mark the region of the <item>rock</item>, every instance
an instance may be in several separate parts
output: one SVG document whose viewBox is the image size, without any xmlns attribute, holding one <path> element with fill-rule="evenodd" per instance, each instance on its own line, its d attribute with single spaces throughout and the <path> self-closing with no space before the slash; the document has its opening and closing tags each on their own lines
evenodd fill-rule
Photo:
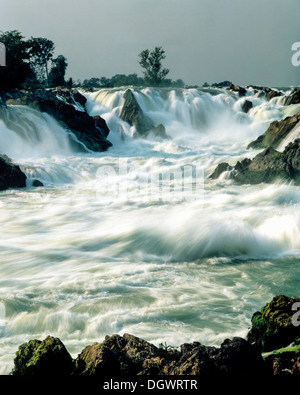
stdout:
<svg viewBox="0 0 300 395">
<path fill-rule="evenodd" d="M 115 335 L 107 336 L 102 344 L 107 347 L 116 352 L 119 356 L 121 373 L 124 374 L 137 374 L 146 368 L 142 366 L 144 362 L 147 359 L 158 356 L 158 351 L 157 347 L 148 342 L 144 340 L 129 334 L 124 334 L 123 336 Z"/>
<path fill-rule="evenodd" d="M 94 343 L 94 344 L 85 348 L 79 355 L 75 361 L 75 368 L 72 373 L 74 375 L 84 375 L 109 376 L 120 375 L 120 362 L 118 358 L 118 354 L 114 351 L 107 347 L 102 344 Z"/>
<path fill-rule="evenodd" d="M 86 97 L 80 93 L 77 89 L 73 89 L 59 88 L 53 88 L 55 89 L 49 91 L 53 92 L 56 96 L 63 98 L 68 104 L 77 105 L 79 104 L 84 110 L 85 106 L 85 105 L 87 101 Z"/>
<path fill-rule="evenodd" d="M 220 348 L 203 346 L 199 343 L 185 344 L 181 346 L 182 355 L 179 361 L 172 363 L 167 370 L 166 374 L 183 375 L 196 375 L 204 377 L 214 376 L 212 377 L 222 376 L 231 377 L 259 375 L 263 373 L 263 361 L 261 355 L 257 349 L 244 339 L 236 337 L 232 339 L 227 339 L 222 343 Z"/>
<path fill-rule="evenodd" d="M 291 373 L 295 375 L 300 375 L 300 356 L 298 356 L 296 360 L 294 362 L 293 366 L 291 370 Z"/>
<path fill-rule="evenodd" d="M 214 83 L 210 85 L 213 87 L 219 88 L 223 88 L 230 87 L 232 85 L 234 86 L 231 81 L 226 80 L 218 83 Z M 207 86 L 209 86 L 208 83 Z"/>
<path fill-rule="evenodd" d="M 252 88 L 256 92 L 256 96 L 259 97 L 265 97 L 268 101 L 275 97 L 277 97 L 283 95 L 283 93 L 277 90 L 272 89 L 268 87 L 257 86 L 253 85 L 249 85 L 248 88 Z"/>
<path fill-rule="evenodd" d="M 235 166 L 231 167 L 226 163 L 219 164 L 213 173 L 208 177 L 214 179 L 218 178 L 222 173 L 230 168 L 232 169 L 231 175 L 233 180 L 240 184 L 248 184 L 271 183 L 278 181 L 293 181 L 295 185 L 300 185 L 300 139 L 296 139 L 293 143 L 288 144 L 284 151 L 285 152 L 279 152 L 270 147 L 258 154 L 252 159 L 246 158 L 241 161 L 238 161 Z"/>
<path fill-rule="evenodd" d="M 123 99 L 124 97 L 124 103 L 121 110 L 120 114 L 120 118 L 132 126 L 136 127 L 138 133 L 143 136 L 150 130 L 155 128 L 155 126 L 151 119 L 145 115 L 136 100 L 133 93 L 130 89 L 127 89 L 124 94 Z"/>
<path fill-rule="evenodd" d="M 12 163 L 10 159 L 5 155 L 0 155 L 0 192 L 9 188 L 22 188 L 26 187 L 26 180 L 27 178 L 25 174 L 21 171 L 20 167 Z"/>
<path fill-rule="evenodd" d="M 110 131 L 107 125 L 105 120 L 99 116 L 93 116 L 93 120 L 94 118 L 96 128 L 100 131 L 101 135 L 106 138 L 108 135 Z"/>
<path fill-rule="evenodd" d="M 32 181 L 32 186 L 35 187 L 40 187 L 44 186 L 42 182 L 36 179 Z"/>
<path fill-rule="evenodd" d="M 66 376 L 71 374 L 73 367 L 72 359 L 62 342 L 57 338 L 48 335 L 43 341 L 35 340 L 31 340 L 27 343 L 22 344 L 17 351 L 15 360 L 14 361 L 14 368 L 12 372 L 13 375 L 24 375 L 47 376 L 55 377 L 58 376 Z"/>
<path fill-rule="evenodd" d="M 251 101 L 247 100 L 245 100 L 242 105 L 241 108 L 243 112 L 248 113 L 253 106 L 253 103 Z"/>
<path fill-rule="evenodd" d="M 234 178 L 235 181 L 241 184 L 258 184 L 263 182 L 266 183 L 271 183 L 277 180 L 290 180 L 292 177 L 291 168 L 286 162 L 284 154 L 275 150 L 271 146 L 261 153 L 255 156 L 253 160 L 246 159 L 241 162 L 237 162 L 236 166 L 234 168 L 236 172 Z"/>
<path fill-rule="evenodd" d="M 246 94 L 246 89 L 238 85 L 234 85 L 232 84 L 226 89 L 229 90 L 230 90 L 234 92 L 237 92 L 239 96 L 245 96 Z"/>
<path fill-rule="evenodd" d="M 209 178 L 214 179 L 218 179 L 220 175 L 224 172 L 229 170 L 230 169 L 230 165 L 228 163 L 224 162 L 223 162 L 219 164 L 218 165 L 214 171 L 209 177 Z"/>
<path fill-rule="evenodd" d="M 300 90 L 295 88 L 291 92 L 286 98 L 284 102 L 284 105 L 299 104 L 300 102 Z"/>
<path fill-rule="evenodd" d="M 88 114 L 85 110 L 80 111 L 74 105 L 69 103 L 68 101 L 72 101 L 76 97 L 82 96 L 84 98 L 79 100 L 83 102 L 85 98 L 78 92 L 74 94 L 68 94 L 64 90 L 62 99 L 61 99 L 55 95 L 59 92 L 62 96 L 62 90 L 56 90 L 55 93 L 50 90 L 39 89 L 34 91 L 14 91 L 6 95 L 6 104 L 19 105 L 28 105 L 40 111 L 45 112 L 52 116 L 66 128 L 68 129 L 90 150 L 99 152 L 107 150 L 112 145 L 106 138 L 108 134 L 108 128 L 104 119 L 100 122 L 99 116 L 95 119 Z"/>
<path fill-rule="evenodd" d="M 259 311 L 253 314 L 251 322 L 252 326 L 247 335 L 247 340 L 258 347 L 263 351 L 270 351 L 287 346 L 294 341 L 298 341 L 300 338 L 300 326 L 294 326 L 292 322 L 292 316 L 296 313 L 292 309 L 293 304 L 300 300 L 294 297 L 289 297 L 282 295 L 277 295 Z"/>
<path fill-rule="evenodd" d="M 268 147 L 270 146 L 274 148 L 277 148 L 283 140 L 292 130 L 300 121 L 300 112 L 293 116 L 287 117 L 283 120 L 277 121 L 272 122 L 267 130 L 264 134 L 260 136 L 254 141 L 249 144 L 247 148 L 251 148 L 256 149 Z"/>
</svg>

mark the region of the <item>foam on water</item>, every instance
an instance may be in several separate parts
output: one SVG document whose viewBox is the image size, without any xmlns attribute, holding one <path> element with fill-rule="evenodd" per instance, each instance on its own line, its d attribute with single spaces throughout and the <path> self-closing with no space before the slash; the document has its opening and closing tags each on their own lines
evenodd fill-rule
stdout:
<svg viewBox="0 0 300 395">
<path fill-rule="evenodd" d="M 43 338 L 49 334 L 60 337 L 74 357 L 88 344 L 101 340 L 108 334 L 128 332 L 158 344 L 162 342 L 175 346 L 195 340 L 208 344 L 218 345 L 227 337 L 246 334 L 253 313 L 277 293 L 296 294 L 299 281 L 300 217 L 297 213 L 300 197 L 299 188 L 289 184 L 236 186 L 229 177 L 208 181 L 207 176 L 218 163 L 225 161 L 232 164 L 244 157 L 254 156 L 256 152 L 246 150 L 247 144 L 265 131 L 271 121 L 282 118 L 287 111 L 279 100 L 266 101 L 247 91 L 247 99 L 253 102 L 253 108 L 246 114 L 241 111 L 244 100 L 225 90 L 177 90 L 148 88 L 133 91 L 143 111 L 157 124 L 163 123 L 170 138 L 166 140 L 157 137 L 133 138 L 135 129 L 119 118 L 125 89 L 107 89 L 87 95 L 87 108 L 90 114 L 104 116 L 111 131 L 109 138 L 115 145 L 106 152 L 95 154 L 78 152 L 72 136 L 49 116 L 23 107 L 10 108 L 11 124 L 0 123 L 0 152 L 11 156 L 31 179 L 37 178 L 43 181 L 45 188 L 1 191 L 0 210 L 1 225 L 0 250 L 1 270 L 0 291 L 0 374 L 11 371 L 15 352 L 20 344 L 33 338 Z M 194 186 L 185 195 L 176 177 L 189 167 L 200 171 L 188 174 L 185 185 Z"/>
</svg>

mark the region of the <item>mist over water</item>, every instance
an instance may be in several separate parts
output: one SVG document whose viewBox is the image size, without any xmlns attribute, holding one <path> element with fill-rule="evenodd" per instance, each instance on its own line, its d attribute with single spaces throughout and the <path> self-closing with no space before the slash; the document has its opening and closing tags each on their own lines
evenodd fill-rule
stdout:
<svg viewBox="0 0 300 395">
<path fill-rule="evenodd" d="M 105 335 L 131 333 L 156 344 L 163 342 L 177 347 L 184 342 L 199 341 L 207 345 L 218 345 L 227 337 L 246 335 L 252 314 L 277 293 L 297 296 L 300 274 L 299 263 L 300 239 L 299 188 L 289 184 L 238 186 L 226 175 L 215 181 L 207 178 L 219 162 L 225 161 L 232 164 L 245 157 L 253 157 L 258 153 L 245 147 L 266 130 L 270 122 L 300 111 L 296 106 L 283 107 L 280 97 L 267 102 L 248 89 L 246 98 L 238 98 L 227 90 L 209 89 L 135 89 L 134 94 L 143 111 L 156 125 L 164 124 L 169 139 L 164 139 L 150 135 L 146 138 L 135 138 L 136 130 L 119 118 L 125 89 L 104 89 L 87 95 L 87 110 L 92 115 L 102 115 L 110 129 L 109 139 L 114 145 L 105 153 L 93 153 L 79 149 L 74 137 L 49 116 L 23 106 L 9 106 L 8 123 L 0 122 L 0 152 L 11 157 L 29 177 L 27 190 L 11 190 L 0 193 L 0 258 L 1 262 L 0 297 L 0 374 L 11 371 L 15 352 L 20 344 L 34 338 L 42 339 L 49 334 L 60 338 L 74 356 L 94 341 L 102 341 Z M 245 99 L 253 102 L 253 108 L 246 114 L 241 109 Z M 44 188 L 31 188 L 30 180 L 37 178 L 44 183 Z M 300 130 L 294 130 L 292 138 L 299 137 Z M 182 179 L 190 189 L 183 192 Z"/>
</svg>

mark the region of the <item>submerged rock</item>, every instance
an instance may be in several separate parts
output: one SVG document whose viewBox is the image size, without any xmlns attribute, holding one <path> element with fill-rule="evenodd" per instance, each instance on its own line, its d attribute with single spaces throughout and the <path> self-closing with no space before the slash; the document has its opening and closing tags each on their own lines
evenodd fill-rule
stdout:
<svg viewBox="0 0 300 395">
<path fill-rule="evenodd" d="M 272 122 L 267 130 L 264 134 L 260 136 L 254 141 L 249 144 L 247 148 L 251 148 L 256 149 L 270 147 L 277 148 L 283 140 L 292 130 L 300 121 L 300 112 L 293 116 L 287 117 L 283 120 L 277 121 Z"/>
<path fill-rule="evenodd" d="M 11 188 L 22 188 L 26 187 L 26 180 L 27 178 L 25 174 L 21 171 L 20 167 L 12 163 L 12 161 L 5 155 L 0 155 L 0 191 L 2 191 Z"/>
<path fill-rule="evenodd" d="M 35 187 L 40 187 L 44 186 L 42 182 L 40 180 L 34 179 L 32 182 L 32 186 Z"/>
</svg>

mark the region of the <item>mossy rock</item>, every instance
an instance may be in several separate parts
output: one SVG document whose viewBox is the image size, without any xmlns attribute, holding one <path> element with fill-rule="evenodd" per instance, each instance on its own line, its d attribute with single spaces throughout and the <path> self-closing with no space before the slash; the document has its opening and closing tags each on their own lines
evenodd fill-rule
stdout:
<svg viewBox="0 0 300 395">
<path fill-rule="evenodd" d="M 260 347 L 262 351 L 270 351 L 287 346 L 293 342 L 300 342 L 300 326 L 294 326 L 292 320 L 293 315 L 295 314 L 295 310 L 292 309 L 293 304 L 300 300 L 295 297 L 289 297 L 282 295 L 277 295 L 259 311 L 253 314 L 251 322 L 252 322 L 252 327 L 248 333 L 247 338 L 250 342 L 255 344 Z"/>
<path fill-rule="evenodd" d="M 44 375 L 63 376 L 70 375 L 73 369 L 73 362 L 70 355 L 61 341 L 57 338 L 48 335 L 43 341 L 37 340 L 31 340 L 27 343 L 21 345 L 16 353 L 16 357 L 14 361 L 14 368 L 11 375 L 33 375 L 46 376 Z"/>
</svg>

